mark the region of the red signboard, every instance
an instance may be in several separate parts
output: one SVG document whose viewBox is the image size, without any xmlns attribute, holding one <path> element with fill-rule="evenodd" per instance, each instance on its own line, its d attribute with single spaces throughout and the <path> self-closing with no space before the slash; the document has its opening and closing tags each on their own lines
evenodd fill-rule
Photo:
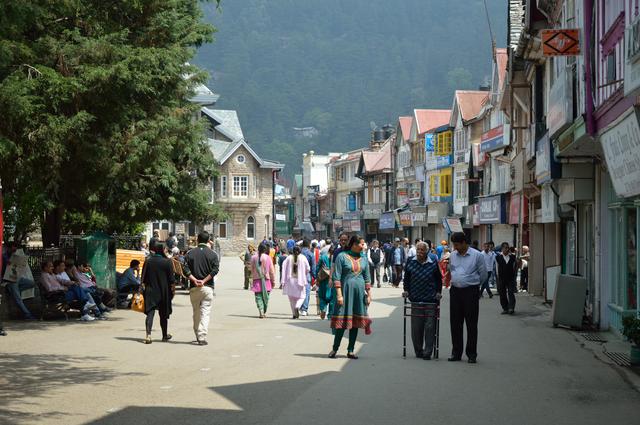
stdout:
<svg viewBox="0 0 640 425">
<path fill-rule="evenodd" d="M 578 29 L 549 29 L 541 31 L 542 41 L 543 55 L 548 56 L 575 56 L 580 54 L 579 31 Z"/>
<path fill-rule="evenodd" d="M 520 194 L 512 194 L 510 203 L 509 212 L 509 224 L 516 225 L 520 223 L 520 212 L 522 208 L 522 223 L 527 223 L 528 202 L 526 197 L 523 198 L 524 202 L 521 203 L 522 195 Z"/>
</svg>

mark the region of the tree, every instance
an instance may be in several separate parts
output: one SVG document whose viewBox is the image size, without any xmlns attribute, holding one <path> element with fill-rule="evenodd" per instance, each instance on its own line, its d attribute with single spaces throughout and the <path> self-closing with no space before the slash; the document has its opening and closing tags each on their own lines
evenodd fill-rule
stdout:
<svg viewBox="0 0 640 425">
<path fill-rule="evenodd" d="M 133 224 L 156 218 L 202 221 L 214 219 L 221 210 L 209 204 L 202 188 L 215 173 L 215 162 L 202 137 L 202 129 L 195 118 L 199 107 L 187 101 L 196 85 L 206 80 L 206 74 L 188 63 L 198 46 L 212 39 L 214 28 L 202 22 L 199 0 L 68 0 L 52 2 L 41 0 L 4 0 L 0 5 L 0 117 L 0 172 L 8 218 L 15 227 L 15 238 L 24 235 L 34 223 L 41 223 L 44 244 L 56 244 L 61 231 L 81 226 L 86 230 L 124 231 Z"/>
</svg>

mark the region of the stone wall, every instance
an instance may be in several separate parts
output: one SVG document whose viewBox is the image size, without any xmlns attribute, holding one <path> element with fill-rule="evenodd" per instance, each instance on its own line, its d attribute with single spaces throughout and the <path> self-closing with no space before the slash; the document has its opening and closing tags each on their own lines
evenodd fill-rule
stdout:
<svg viewBox="0 0 640 425">
<path fill-rule="evenodd" d="M 271 236 L 273 232 L 272 227 L 272 208 L 273 200 L 272 169 L 260 169 L 258 163 L 244 147 L 240 147 L 221 167 L 220 175 L 228 175 L 228 197 L 220 201 L 229 215 L 228 226 L 229 237 L 218 239 L 223 256 L 237 256 L 245 251 L 248 243 L 258 244 L 266 236 Z M 231 196 L 233 188 L 233 175 L 249 175 L 249 189 L 247 198 L 235 200 Z M 255 218 L 255 239 L 247 239 L 247 220 L 250 215 Z M 239 155 L 244 155 L 246 160 L 244 164 L 239 163 L 236 159 Z M 257 192 L 253 192 L 254 176 L 258 177 Z M 265 220 L 268 216 L 268 233 L 265 233 Z"/>
</svg>

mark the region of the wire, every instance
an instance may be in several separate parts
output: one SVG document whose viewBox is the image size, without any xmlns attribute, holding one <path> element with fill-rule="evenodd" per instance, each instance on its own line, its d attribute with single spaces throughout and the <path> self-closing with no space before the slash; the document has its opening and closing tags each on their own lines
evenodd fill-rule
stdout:
<svg viewBox="0 0 640 425">
<path fill-rule="evenodd" d="M 496 56 L 495 55 L 495 50 L 496 46 L 495 39 L 493 35 L 491 23 L 487 5 L 486 0 L 483 0 L 484 7 L 489 30 L 490 34 L 492 51 L 492 55 Z"/>
</svg>

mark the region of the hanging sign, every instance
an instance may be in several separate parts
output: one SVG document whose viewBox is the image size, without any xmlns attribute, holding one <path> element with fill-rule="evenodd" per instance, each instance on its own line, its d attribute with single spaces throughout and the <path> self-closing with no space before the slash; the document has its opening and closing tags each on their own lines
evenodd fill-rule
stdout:
<svg viewBox="0 0 640 425">
<path fill-rule="evenodd" d="M 576 56 L 580 54 L 579 31 L 578 29 L 546 29 L 548 30 L 541 30 L 543 54 L 545 56 Z"/>
</svg>

